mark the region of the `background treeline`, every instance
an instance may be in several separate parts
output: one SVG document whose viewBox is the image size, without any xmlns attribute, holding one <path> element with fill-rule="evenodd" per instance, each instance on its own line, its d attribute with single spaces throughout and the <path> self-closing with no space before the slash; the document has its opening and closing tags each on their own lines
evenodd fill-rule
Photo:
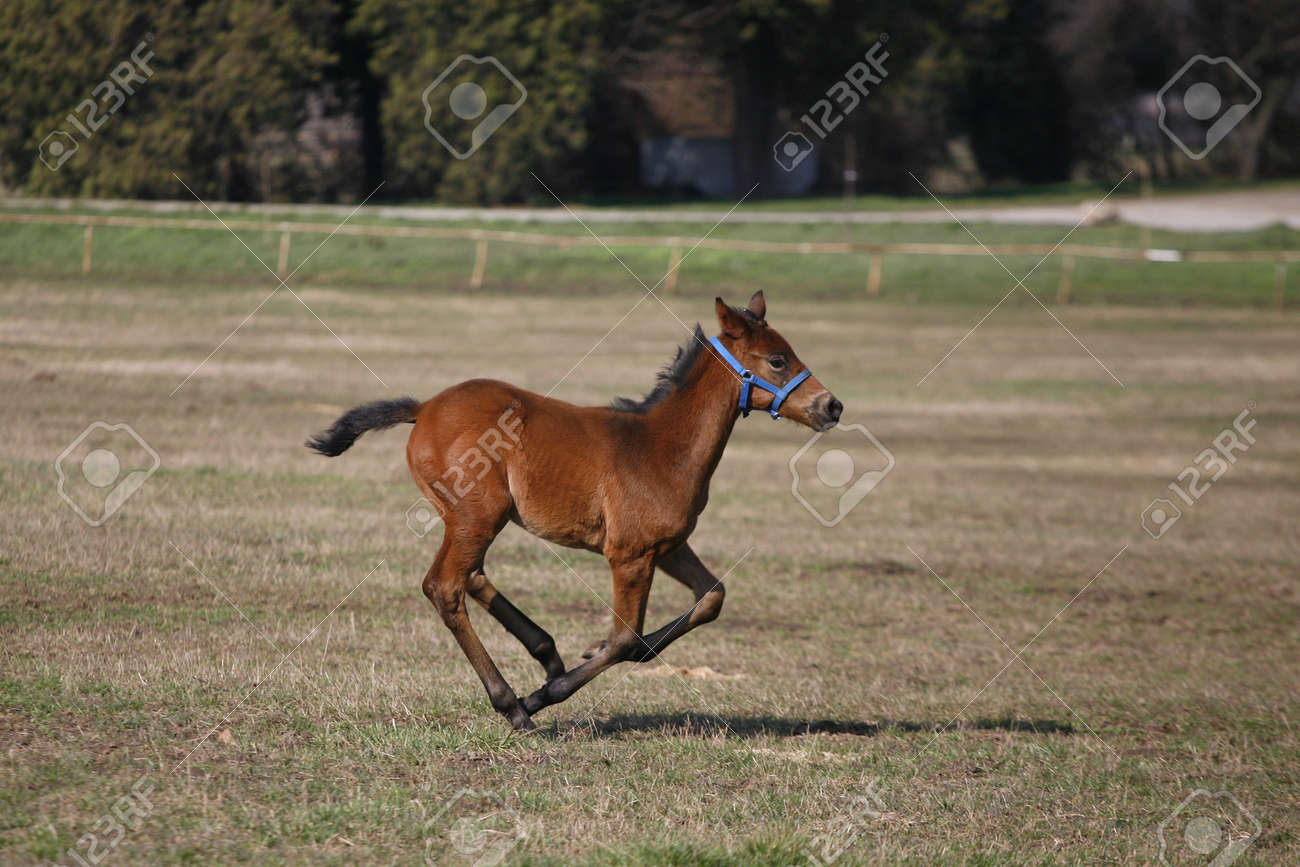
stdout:
<svg viewBox="0 0 1300 867">
<path fill-rule="evenodd" d="M 201 197 L 234 200 L 356 201 L 384 182 L 378 198 L 480 203 L 551 200 L 531 171 L 562 196 L 593 199 L 641 196 L 637 141 L 672 129 L 657 129 L 634 82 L 648 58 L 670 49 L 703 58 L 730 86 L 736 169 L 750 184 L 776 171 L 770 147 L 877 38 L 888 32 L 889 79 L 840 125 L 822 150 L 821 190 L 838 191 L 842 168 L 850 162 L 859 171 L 858 191 L 900 192 L 911 184 L 907 171 L 939 179 L 949 188 L 1113 175 L 1117 168 L 1136 168 L 1158 179 L 1218 175 L 1247 179 L 1300 173 L 1300 0 L 932 0 L 903 4 L 871 0 L 726 0 L 706 4 L 661 0 L 479 0 L 451 3 L 414 0 L 175 0 L 147 5 L 118 0 L 8 0 L 0 8 L 0 188 L 12 193 L 159 198 L 188 196 L 173 171 Z M 1153 93 L 1193 54 L 1230 55 L 1259 83 L 1265 98 L 1208 160 L 1191 162 L 1153 127 Z M 421 92 L 446 65 L 463 53 L 495 56 L 528 87 L 528 103 L 471 160 L 455 160 L 426 132 Z M 41 141 L 146 37 L 151 40 L 155 73 L 65 166 L 52 173 L 36 159 Z"/>
</svg>

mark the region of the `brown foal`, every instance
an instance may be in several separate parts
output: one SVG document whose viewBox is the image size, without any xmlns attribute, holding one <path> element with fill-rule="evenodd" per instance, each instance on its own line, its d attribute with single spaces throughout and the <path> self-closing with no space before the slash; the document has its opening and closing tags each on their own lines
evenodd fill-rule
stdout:
<svg viewBox="0 0 1300 867">
<path fill-rule="evenodd" d="M 453 386 L 422 404 L 410 398 L 368 404 L 351 410 L 307 445 L 329 457 L 342 453 L 365 431 L 413 421 L 406 457 L 416 484 L 443 517 L 443 542 L 422 586 L 476 671 L 494 707 L 518 730 L 533 729 L 532 713 L 562 701 L 619 661 L 648 662 L 674 640 L 719 616 L 725 589 L 686 543 L 707 501 L 709 483 L 741 410 L 765 410 L 822 431 L 837 422 L 843 405 L 806 370 L 784 338 L 765 323 L 766 301 L 759 291 L 743 310 L 715 300 L 723 353 L 698 330 L 660 377 L 655 390 L 639 403 L 620 398 L 610 407 L 580 407 L 497 381 L 476 379 Z M 508 601 L 483 574 L 486 551 L 508 520 L 552 543 L 599 552 L 609 561 L 613 577 L 613 623 L 607 638 L 587 650 L 585 662 L 567 671 L 551 636 Z M 465 601 L 467 593 L 514 635 L 546 671 L 545 685 L 521 701 L 486 652 L 469 620 Z M 696 598 L 690 610 L 650 634 L 641 632 L 655 567 L 687 586 Z"/>
</svg>

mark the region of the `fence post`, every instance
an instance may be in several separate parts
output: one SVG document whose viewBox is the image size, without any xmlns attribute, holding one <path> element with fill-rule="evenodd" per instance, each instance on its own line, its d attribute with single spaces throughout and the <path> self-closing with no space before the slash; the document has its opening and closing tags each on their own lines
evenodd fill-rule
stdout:
<svg viewBox="0 0 1300 867">
<path fill-rule="evenodd" d="M 474 268 L 471 276 L 470 285 L 470 289 L 477 290 L 481 288 L 484 280 L 487 258 L 488 242 L 483 239 L 479 239 L 476 243 Z"/>
<path fill-rule="evenodd" d="M 1058 286 L 1056 302 L 1059 305 L 1064 305 L 1068 303 L 1071 289 L 1072 276 L 1075 265 L 1075 257 L 1071 255 L 1067 255 L 1062 258 L 1062 267 L 1060 281 Z"/>
<path fill-rule="evenodd" d="M 92 259 L 93 237 L 93 224 L 87 223 L 84 230 L 84 239 L 82 265 L 82 274 L 87 275 L 91 272 Z"/>
<path fill-rule="evenodd" d="M 1283 261 L 1277 261 L 1276 266 L 1275 303 L 1278 309 L 1284 308 L 1284 298 L 1286 286 L 1287 272 L 1287 264 Z"/>
<path fill-rule="evenodd" d="M 678 272 L 680 267 L 682 256 L 682 252 L 679 238 L 671 238 L 671 246 L 669 268 L 664 280 L 664 288 L 666 292 L 671 293 L 675 291 L 678 281 Z"/>
<path fill-rule="evenodd" d="M 874 298 L 879 296 L 881 287 L 883 254 L 869 254 L 868 259 L 868 272 L 867 291 L 868 297 Z"/>
<path fill-rule="evenodd" d="M 279 256 L 277 270 L 277 276 L 283 280 L 286 276 L 290 250 L 290 231 L 285 231 L 281 234 L 279 250 Z"/>
</svg>

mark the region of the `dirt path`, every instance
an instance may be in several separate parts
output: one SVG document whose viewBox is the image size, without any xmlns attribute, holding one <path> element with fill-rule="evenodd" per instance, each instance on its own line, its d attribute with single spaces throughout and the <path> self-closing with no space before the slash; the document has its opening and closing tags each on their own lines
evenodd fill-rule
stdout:
<svg viewBox="0 0 1300 867">
<path fill-rule="evenodd" d="M 728 216 L 728 207 L 706 210 L 659 208 L 601 208 L 573 207 L 573 214 L 563 208 L 493 208 L 401 206 L 368 206 L 363 211 L 373 217 L 422 221 L 499 220 L 527 223 L 572 223 L 575 213 L 589 223 L 695 223 L 711 225 L 725 218 L 728 223 L 834 223 L 857 224 L 892 223 L 943 223 L 955 216 L 963 221 L 1072 226 L 1086 214 L 1096 198 L 1072 204 L 975 208 L 952 206 L 952 216 L 941 208 L 904 211 L 780 211 L 739 208 Z M 1179 231 L 1244 231 L 1280 223 L 1300 230 L 1300 188 L 1256 191 L 1168 195 L 1147 200 L 1135 197 L 1110 197 L 1105 204 L 1119 219 L 1132 224 Z M 16 210 L 40 208 L 107 210 L 133 209 L 164 213 L 205 212 L 198 202 L 15 198 L 3 198 L 0 206 Z M 342 218 L 355 209 L 347 205 L 234 204 L 211 203 L 214 211 L 262 214 L 332 214 Z"/>
</svg>

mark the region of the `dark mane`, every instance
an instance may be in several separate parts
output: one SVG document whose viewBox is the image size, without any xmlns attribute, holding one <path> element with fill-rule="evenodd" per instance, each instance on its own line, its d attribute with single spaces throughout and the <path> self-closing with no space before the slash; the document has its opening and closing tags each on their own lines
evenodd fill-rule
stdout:
<svg viewBox="0 0 1300 867">
<path fill-rule="evenodd" d="M 639 401 L 624 397 L 616 398 L 610 405 L 613 410 L 624 412 L 643 413 L 659 403 L 683 384 L 696 361 L 704 351 L 706 338 L 698 323 L 691 338 L 685 344 L 678 348 L 672 360 L 658 373 L 654 387 L 646 396 Z"/>
</svg>

